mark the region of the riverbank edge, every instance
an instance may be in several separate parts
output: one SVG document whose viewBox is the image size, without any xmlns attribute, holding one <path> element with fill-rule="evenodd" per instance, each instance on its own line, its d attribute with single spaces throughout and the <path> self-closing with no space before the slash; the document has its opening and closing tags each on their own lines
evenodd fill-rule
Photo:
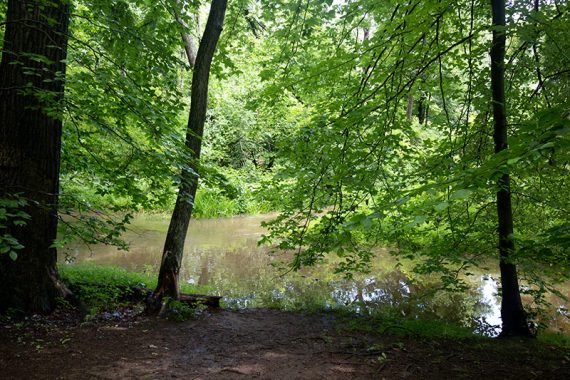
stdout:
<svg viewBox="0 0 570 380">
<path fill-rule="evenodd" d="M 79 266 L 60 266 L 61 278 L 87 308 L 81 313 L 62 299 L 54 315 L 56 319 L 76 320 L 76 323 L 103 321 L 112 316 L 123 316 L 128 319 L 143 313 L 145 297 L 156 287 L 156 272 L 133 272 L 117 267 L 89 265 Z M 371 315 L 357 315 L 352 311 L 341 308 L 326 310 L 313 308 L 309 310 L 280 310 L 286 312 L 306 314 L 330 313 L 335 316 L 338 329 L 359 333 L 374 334 L 384 334 L 421 339 L 433 339 L 470 340 L 481 342 L 493 340 L 475 333 L 468 328 L 441 320 L 404 317 L 395 313 L 386 314 L 378 313 Z M 197 317 L 205 308 L 191 308 L 184 304 L 171 300 L 169 318 L 180 321 Z M 570 335 L 542 332 L 536 337 L 538 342 L 570 350 Z M 199 287 L 184 283 L 181 287 L 181 292 L 195 294 L 214 294 L 213 290 L 207 287 Z M 0 322 L 9 323 L 20 323 L 22 319 L 15 310 L 10 314 L 0 317 Z M 228 310 L 242 310 L 228 307 L 221 306 Z"/>
</svg>

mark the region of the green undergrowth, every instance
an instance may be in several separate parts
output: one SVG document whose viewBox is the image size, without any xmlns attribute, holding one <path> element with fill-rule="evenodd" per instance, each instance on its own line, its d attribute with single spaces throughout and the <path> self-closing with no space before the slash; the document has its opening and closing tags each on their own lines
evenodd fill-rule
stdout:
<svg viewBox="0 0 570 380">
<path fill-rule="evenodd" d="M 151 287 L 156 285 L 156 278 L 151 273 L 131 272 L 124 269 L 110 266 L 86 265 L 63 265 L 59 267 L 60 275 L 66 284 L 87 283 L 105 285 L 112 285 L 135 286 L 142 285 L 146 287 Z"/>
<path fill-rule="evenodd" d="M 247 214 L 259 214 L 272 212 L 278 208 L 275 202 L 253 194 L 248 189 L 230 194 L 216 188 L 200 187 L 197 192 L 194 205 L 193 218 L 203 219 L 235 216 Z M 104 195 L 99 194 L 94 190 L 87 187 L 75 188 L 71 187 L 61 203 L 61 208 L 79 211 L 102 212 L 124 212 L 138 210 L 142 213 L 165 215 L 169 218 L 175 203 L 175 196 L 170 197 L 168 201 L 161 203 L 154 203 L 149 207 L 133 204 L 133 200 L 128 197 L 113 196 L 108 194 Z"/>
<path fill-rule="evenodd" d="M 62 264 L 59 269 L 63 281 L 83 303 L 87 308 L 88 318 L 105 311 L 113 311 L 127 306 L 142 311 L 145 298 L 156 287 L 157 274 L 153 272 L 130 272 L 124 269 L 110 266 L 84 265 L 71 266 Z M 181 286 L 181 293 L 189 293 L 208 292 L 206 288 L 202 287 L 198 288 L 184 282 Z"/>
<path fill-rule="evenodd" d="M 168 319 L 175 320 L 181 322 L 195 317 L 201 314 L 203 311 L 208 309 L 208 306 L 199 303 L 191 306 L 184 302 L 169 298 L 166 298 L 165 302 L 164 300 L 165 306 L 160 315 Z"/>
<path fill-rule="evenodd" d="M 568 349 L 570 349 L 570 336 L 562 333 L 556 333 L 548 331 L 538 334 L 538 340 L 543 342 Z"/>
<path fill-rule="evenodd" d="M 372 334 L 387 334 L 399 336 L 430 338 L 439 338 L 462 339 L 470 338 L 477 339 L 488 339 L 487 337 L 477 334 L 470 328 L 447 322 L 442 320 L 415 318 L 400 316 L 389 313 L 378 312 L 371 315 L 360 315 L 356 316 L 348 310 L 338 310 L 338 328 L 345 330 L 362 332 Z"/>
<path fill-rule="evenodd" d="M 269 202 L 256 197 L 249 192 L 241 192 L 229 195 L 225 192 L 212 188 L 202 187 L 197 190 L 192 216 L 195 218 L 202 219 L 225 217 L 229 217 L 248 214 L 250 215 L 257 214 L 268 213 L 275 210 L 275 206 Z M 150 212 L 156 211 L 170 215 L 173 205 L 163 210 L 150 210 Z"/>
<path fill-rule="evenodd" d="M 338 316 L 337 323 L 337 328 L 340 330 L 357 332 L 371 334 L 387 334 L 395 336 L 423 339 L 446 339 L 454 341 L 459 341 L 463 340 L 476 341 L 481 343 L 490 342 L 493 338 L 475 333 L 469 328 L 441 320 L 427 319 L 417 319 L 378 313 L 374 315 L 362 316 L 356 316 L 352 313 L 346 310 L 339 310 L 335 312 Z M 548 331 L 543 331 L 538 334 L 535 341 L 539 344 L 543 344 L 555 346 L 566 349 L 570 349 L 570 336 L 560 333 L 556 333 Z"/>
</svg>

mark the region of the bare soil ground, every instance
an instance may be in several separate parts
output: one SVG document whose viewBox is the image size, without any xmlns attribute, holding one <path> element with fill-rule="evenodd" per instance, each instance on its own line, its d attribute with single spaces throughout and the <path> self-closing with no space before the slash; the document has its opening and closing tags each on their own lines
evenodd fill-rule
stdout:
<svg viewBox="0 0 570 380">
<path fill-rule="evenodd" d="M 386 335 L 373 335 L 339 329 L 338 318 L 333 313 L 305 314 L 256 309 L 240 311 L 221 310 L 206 312 L 196 319 L 183 322 L 121 314 L 109 314 L 107 319 L 82 324 L 69 317 L 35 318 L 24 323 L 0 325 L 0 379 L 234 379 L 524 379 L 570 379 L 570 352 L 534 341 L 506 340 L 434 340 Z"/>
</svg>

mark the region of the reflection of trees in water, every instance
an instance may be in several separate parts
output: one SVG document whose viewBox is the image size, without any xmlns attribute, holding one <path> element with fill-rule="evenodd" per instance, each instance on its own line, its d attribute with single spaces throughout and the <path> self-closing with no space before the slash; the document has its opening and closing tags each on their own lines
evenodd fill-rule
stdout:
<svg viewBox="0 0 570 380">
<path fill-rule="evenodd" d="M 482 291 L 475 286 L 461 292 L 453 292 L 442 290 L 442 284 L 440 280 L 427 277 L 416 277 L 412 279 L 400 271 L 393 271 L 369 284 L 364 288 L 372 295 L 377 294 L 381 297 L 372 297 L 366 306 L 370 309 L 398 312 L 407 317 L 444 320 L 475 328 L 481 315 L 491 312 L 491 307 L 482 301 Z"/>
<path fill-rule="evenodd" d="M 566 283 L 564 286 L 564 291 L 557 294 L 551 293 L 546 293 L 542 302 L 537 303 L 535 298 L 530 294 L 526 294 L 522 296 L 531 320 L 535 327 L 539 329 L 546 329 L 551 332 L 567 334 L 570 329 L 570 314 L 569 305 L 570 293 L 567 288 L 570 284 Z"/>
<path fill-rule="evenodd" d="M 420 317 L 454 322 L 483 331 L 481 315 L 491 312 L 491 307 L 482 300 L 482 293 L 476 286 L 463 292 L 453 292 L 441 291 L 441 283 L 435 279 L 410 278 L 404 273 L 398 270 L 381 273 L 374 277 L 364 277 L 353 280 L 323 280 L 314 276 L 297 273 L 292 273 L 282 278 L 277 276 L 273 270 L 266 273 L 258 273 L 254 286 L 243 292 L 235 291 L 230 295 L 229 304 L 237 307 L 254 306 L 277 307 L 287 309 L 309 309 L 344 307 L 359 313 L 373 313 L 378 312 L 415 318 Z M 241 285 L 245 285 L 242 280 Z"/>
<path fill-rule="evenodd" d="M 200 273 L 198 278 L 197 285 L 208 285 L 210 281 L 209 270 L 211 262 L 211 256 L 207 255 L 203 255 L 201 256 L 200 265 Z"/>
<path fill-rule="evenodd" d="M 349 281 L 331 281 L 327 283 L 308 277 L 303 278 L 304 281 L 287 281 L 280 292 L 271 291 L 270 296 L 266 295 L 266 302 L 271 302 L 278 307 L 301 308 L 330 307 L 341 306 L 359 313 L 371 314 L 377 312 L 385 314 L 393 314 L 413 318 L 419 317 L 442 320 L 458 323 L 465 326 L 481 329 L 481 316 L 491 312 L 491 306 L 482 301 L 481 291 L 476 286 L 463 292 L 454 292 L 442 291 L 441 282 L 431 279 L 414 278 L 413 281 L 401 271 L 396 270 L 379 274 L 375 277 L 366 277 Z"/>
</svg>

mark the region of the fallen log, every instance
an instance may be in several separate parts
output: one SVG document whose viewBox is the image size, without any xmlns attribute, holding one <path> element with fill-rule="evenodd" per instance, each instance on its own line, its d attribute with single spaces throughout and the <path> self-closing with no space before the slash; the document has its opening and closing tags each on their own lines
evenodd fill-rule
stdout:
<svg viewBox="0 0 570 380">
<path fill-rule="evenodd" d="M 191 306 L 195 305 L 200 304 L 212 307 L 220 307 L 220 302 L 221 296 L 215 296 L 195 294 L 181 294 L 178 301 L 186 303 Z"/>
</svg>

